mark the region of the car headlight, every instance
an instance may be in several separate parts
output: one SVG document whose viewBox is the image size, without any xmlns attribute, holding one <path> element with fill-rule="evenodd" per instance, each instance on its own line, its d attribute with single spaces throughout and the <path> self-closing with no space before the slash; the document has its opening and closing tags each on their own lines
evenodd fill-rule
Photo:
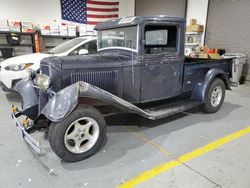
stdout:
<svg viewBox="0 0 250 188">
<path fill-rule="evenodd" d="M 32 69 L 27 69 L 25 73 L 25 74 L 24 78 L 28 79 L 32 79 L 33 80 L 36 76 L 36 71 Z"/>
<path fill-rule="evenodd" d="M 34 80 L 34 84 L 39 88 L 43 90 L 47 90 L 50 86 L 51 81 L 49 77 L 45 75 L 41 74 L 38 74 Z"/>
<path fill-rule="evenodd" d="M 26 69 L 33 65 L 33 63 L 23 63 L 25 64 L 11 65 L 7 66 L 6 65 L 5 70 L 16 71 L 21 71 Z"/>
</svg>

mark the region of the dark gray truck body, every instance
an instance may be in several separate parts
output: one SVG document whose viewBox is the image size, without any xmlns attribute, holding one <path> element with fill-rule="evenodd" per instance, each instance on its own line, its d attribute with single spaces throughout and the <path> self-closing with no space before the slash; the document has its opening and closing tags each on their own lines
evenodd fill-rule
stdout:
<svg viewBox="0 0 250 188">
<path fill-rule="evenodd" d="M 119 19 L 108 21 L 100 24 L 96 27 L 97 31 L 113 28 L 137 26 L 138 42 L 138 47 L 134 50 L 129 50 L 121 48 L 114 48 L 102 50 L 96 55 L 80 56 L 56 57 L 46 58 L 42 60 L 40 67 L 40 73 L 48 76 L 51 80 L 50 88 L 46 91 L 34 88 L 32 79 L 24 79 L 17 84 L 16 89 L 21 95 L 23 100 L 23 108 L 20 114 L 25 115 L 31 119 L 37 124 L 40 120 L 45 120 L 49 122 L 60 122 L 70 114 L 78 104 L 85 104 L 93 106 L 97 108 L 106 107 L 118 109 L 126 113 L 135 113 L 150 119 L 157 119 L 195 107 L 207 102 L 207 96 L 209 87 L 215 78 L 223 79 L 226 89 L 230 89 L 229 78 L 231 71 L 231 59 L 212 60 L 206 59 L 188 59 L 184 57 L 185 25 L 185 20 L 181 18 L 161 16 L 149 16 L 147 17 L 133 17 L 132 21 L 124 23 Z M 149 27 L 155 26 L 159 27 L 170 26 L 176 27 L 175 48 L 165 52 L 155 54 L 147 53 L 148 47 L 145 41 L 145 28 Z M 157 45 L 151 48 L 157 48 Z"/>
<path fill-rule="evenodd" d="M 216 60 L 200 59 L 185 59 L 184 52 L 185 24 L 185 20 L 181 18 L 169 17 L 135 17 L 134 22 L 127 24 L 118 24 L 120 19 L 99 24 L 95 29 L 100 30 L 118 27 L 125 27 L 133 25 L 138 25 L 138 38 L 139 43 L 137 52 L 120 49 L 111 49 L 100 51 L 98 55 L 59 57 L 45 58 L 41 63 L 41 73 L 49 76 L 52 81 L 51 86 L 51 90 L 56 93 L 71 85 L 72 88 L 78 88 L 77 82 L 82 81 L 91 84 L 87 87 L 97 86 L 96 90 L 97 94 L 81 94 L 81 92 L 77 91 L 79 97 L 88 98 L 92 98 L 93 105 L 99 104 L 114 105 L 117 101 L 109 95 L 104 95 L 103 90 L 129 103 L 133 104 L 132 112 L 137 113 L 150 118 L 150 115 L 141 114 L 139 109 L 142 104 L 146 104 L 147 108 L 155 105 L 154 104 L 166 104 L 176 102 L 175 97 L 178 100 L 190 99 L 195 103 L 202 103 L 206 101 L 206 92 L 209 85 L 215 77 L 219 77 L 223 79 L 227 89 L 230 89 L 228 78 L 231 71 L 231 59 Z M 173 25 L 178 28 L 176 51 L 157 54 L 145 54 L 144 49 L 144 29 L 147 24 Z M 51 95 L 44 91 L 40 91 L 34 104 L 24 105 L 30 102 L 30 98 L 25 98 L 30 91 L 23 91 L 24 85 L 20 83 L 17 88 L 23 97 L 24 107 L 28 108 L 35 105 L 37 106 L 36 113 L 32 112 L 32 118 L 35 119 L 42 113 L 52 121 L 58 121 L 65 117 L 48 116 L 50 111 L 57 111 L 58 106 L 51 106 L 47 104 Z M 129 112 L 131 112 L 126 104 L 120 101 L 115 106 Z M 72 109 L 63 108 L 66 110 L 61 113 L 65 116 L 70 113 Z M 75 104 L 71 106 L 77 106 L 78 100 L 74 101 L 68 101 Z M 74 96 L 70 96 L 68 100 L 73 100 Z M 28 110 L 24 108 L 23 110 L 29 115 Z M 31 83 L 30 90 L 34 90 Z"/>
</svg>

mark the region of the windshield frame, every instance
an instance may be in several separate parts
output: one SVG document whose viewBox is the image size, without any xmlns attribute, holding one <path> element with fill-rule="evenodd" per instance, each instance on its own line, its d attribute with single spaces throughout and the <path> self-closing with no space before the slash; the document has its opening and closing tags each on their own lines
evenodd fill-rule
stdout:
<svg viewBox="0 0 250 188">
<path fill-rule="evenodd" d="M 136 27 L 136 34 L 137 36 L 136 41 L 137 45 L 136 43 L 136 49 L 125 47 L 113 46 L 115 47 L 108 47 L 100 48 L 100 43 L 99 39 L 100 41 L 99 37 L 97 37 L 97 49 L 98 53 L 99 51 L 116 49 L 121 50 L 125 50 L 129 51 L 136 52 L 138 53 L 139 49 L 139 32 L 140 34 L 139 29 L 140 29 L 139 25 L 131 25 L 129 26 L 121 27 L 107 28 L 109 29 L 98 30 L 98 36 L 100 35 L 100 32 L 104 31 L 102 30 L 107 30 L 116 29 L 128 27 Z"/>
</svg>

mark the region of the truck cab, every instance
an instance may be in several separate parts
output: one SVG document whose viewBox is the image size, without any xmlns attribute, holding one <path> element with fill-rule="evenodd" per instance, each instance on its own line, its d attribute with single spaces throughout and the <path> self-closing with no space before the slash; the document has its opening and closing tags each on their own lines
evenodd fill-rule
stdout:
<svg viewBox="0 0 250 188">
<path fill-rule="evenodd" d="M 220 109 L 224 100 L 226 89 L 230 90 L 229 78 L 231 73 L 231 59 L 212 60 L 208 59 L 189 59 L 184 56 L 185 20 L 181 18 L 164 16 L 138 16 L 116 19 L 98 24 L 95 28 L 98 34 L 97 38 L 98 54 L 90 54 L 86 56 L 53 57 L 43 59 L 40 66 L 40 75 L 30 71 L 29 76 L 18 83 L 15 89 L 22 97 L 23 102 L 22 110 L 12 107 L 12 117 L 23 132 L 24 138 L 30 142 L 33 148 L 41 153 L 39 145 L 28 133 L 41 129 L 48 129 L 50 145 L 55 153 L 61 158 L 67 161 L 77 161 L 87 158 L 98 151 L 106 137 L 106 128 L 104 111 L 110 109 L 115 112 L 124 113 L 133 113 L 153 120 L 161 118 L 199 106 L 204 113 L 215 113 Z M 17 117 L 24 116 L 35 122 L 24 126 L 18 123 Z"/>
<path fill-rule="evenodd" d="M 167 17 L 162 17 L 138 17 L 126 18 L 114 21 L 106 22 L 97 26 L 96 28 L 98 32 L 98 46 L 99 52 L 107 54 L 114 53 L 129 57 L 129 60 L 122 62 L 122 86 L 121 97 L 132 102 L 139 102 L 141 103 L 151 101 L 164 99 L 176 96 L 181 93 L 182 85 L 182 78 L 184 58 L 184 42 L 185 20 L 181 18 Z M 113 35 L 115 37 L 125 38 L 122 43 L 110 43 L 110 45 L 102 41 Z M 114 28 L 115 24 L 117 28 Z"/>
</svg>

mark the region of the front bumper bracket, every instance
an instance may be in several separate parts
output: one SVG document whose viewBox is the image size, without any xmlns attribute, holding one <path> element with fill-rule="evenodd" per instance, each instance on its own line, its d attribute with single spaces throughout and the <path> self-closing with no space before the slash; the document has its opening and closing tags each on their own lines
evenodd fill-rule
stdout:
<svg viewBox="0 0 250 188">
<path fill-rule="evenodd" d="M 31 147 L 34 151 L 40 155 L 44 154 L 44 150 L 41 146 L 41 143 L 32 137 L 29 132 L 31 132 L 30 130 L 32 129 L 32 125 L 29 125 L 26 127 L 23 125 L 18 121 L 18 117 L 22 116 L 22 113 L 16 107 L 12 106 L 11 111 L 11 116 L 15 124 L 19 129 L 23 138 Z"/>
</svg>

